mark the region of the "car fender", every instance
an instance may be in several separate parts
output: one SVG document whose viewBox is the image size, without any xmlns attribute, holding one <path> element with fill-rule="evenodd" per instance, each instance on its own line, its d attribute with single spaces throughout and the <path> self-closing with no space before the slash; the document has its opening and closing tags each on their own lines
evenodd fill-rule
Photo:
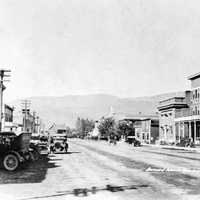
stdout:
<svg viewBox="0 0 200 200">
<path fill-rule="evenodd" d="M 19 162 L 23 162 L 24 160 L 24 159 L 20 154 L 19 152 L 12 150 L 13 151 L 9 151 L 5 154 L 7 155 L 8 154 L 12 154 L 16 155 L 19 161 Z"/>
</svg>

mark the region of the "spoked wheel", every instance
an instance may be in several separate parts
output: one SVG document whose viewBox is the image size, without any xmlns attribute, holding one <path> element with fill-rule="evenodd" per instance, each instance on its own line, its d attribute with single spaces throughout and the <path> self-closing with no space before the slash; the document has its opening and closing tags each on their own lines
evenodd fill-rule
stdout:
<svg viewBox="0 0 200 200">
<path fill-rule="evenodd" d="M 19 165 L 19 161 L 16 155 L 12 154 L 8 154 L 4 157 L 3 161 L 3 165 L 5 169 L 9 171 L 13 171 L 17 169 Z"/>
</svg>

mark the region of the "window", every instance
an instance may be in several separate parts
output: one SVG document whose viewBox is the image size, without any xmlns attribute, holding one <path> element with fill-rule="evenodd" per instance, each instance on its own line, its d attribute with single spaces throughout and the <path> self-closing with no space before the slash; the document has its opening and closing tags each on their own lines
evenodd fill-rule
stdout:
<svg viewBox="0 0 200 200">
<path fill-rule="evenodd" d="M 197 115 L 197 106 L 195 106 L 195 115 Z"/>
<path fill-rule="evenodd" d="M 198 121 L 197 124 L 197 132 L 196 137 L 199 138 L 200 138 L 200 125 Z"/>
</svg>

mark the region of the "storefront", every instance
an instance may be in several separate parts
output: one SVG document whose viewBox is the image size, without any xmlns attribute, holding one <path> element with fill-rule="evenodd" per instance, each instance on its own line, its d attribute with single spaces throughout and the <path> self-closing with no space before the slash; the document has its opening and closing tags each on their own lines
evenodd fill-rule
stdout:
<svg viewBox="0 0 200 200">
<path fill-rule="evenodd" d="M 175 119 L 176 125 L 176 141 L 179 142 L 183 138 L 189 138 L 196 144 L 200 144 L 200 116 L 198 115 L 194 116 L 190 116 L 186 117 L 178 118 Z"/>
</svg>

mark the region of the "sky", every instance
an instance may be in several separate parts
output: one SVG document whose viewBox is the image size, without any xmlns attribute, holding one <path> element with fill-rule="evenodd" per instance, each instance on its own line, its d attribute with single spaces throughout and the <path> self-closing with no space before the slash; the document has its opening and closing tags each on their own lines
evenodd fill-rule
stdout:
<svg viewBox="0 0 200 200">
<path fill-rule="evenodd" d="M 5 0 L 0 0 L 0 68 L 11 69 L 10 82 L 5 83 L 7 88 L 4 93 L 6 101 L 33 96 L 53 96 L 76 95 L 103 93 L 125 97 L 131 97 L 146 96 L 189 89 L 190 84 L 186 77 L 200 71 L 200 4 L 199 0 L 122 0 Z"/>
</svg>

